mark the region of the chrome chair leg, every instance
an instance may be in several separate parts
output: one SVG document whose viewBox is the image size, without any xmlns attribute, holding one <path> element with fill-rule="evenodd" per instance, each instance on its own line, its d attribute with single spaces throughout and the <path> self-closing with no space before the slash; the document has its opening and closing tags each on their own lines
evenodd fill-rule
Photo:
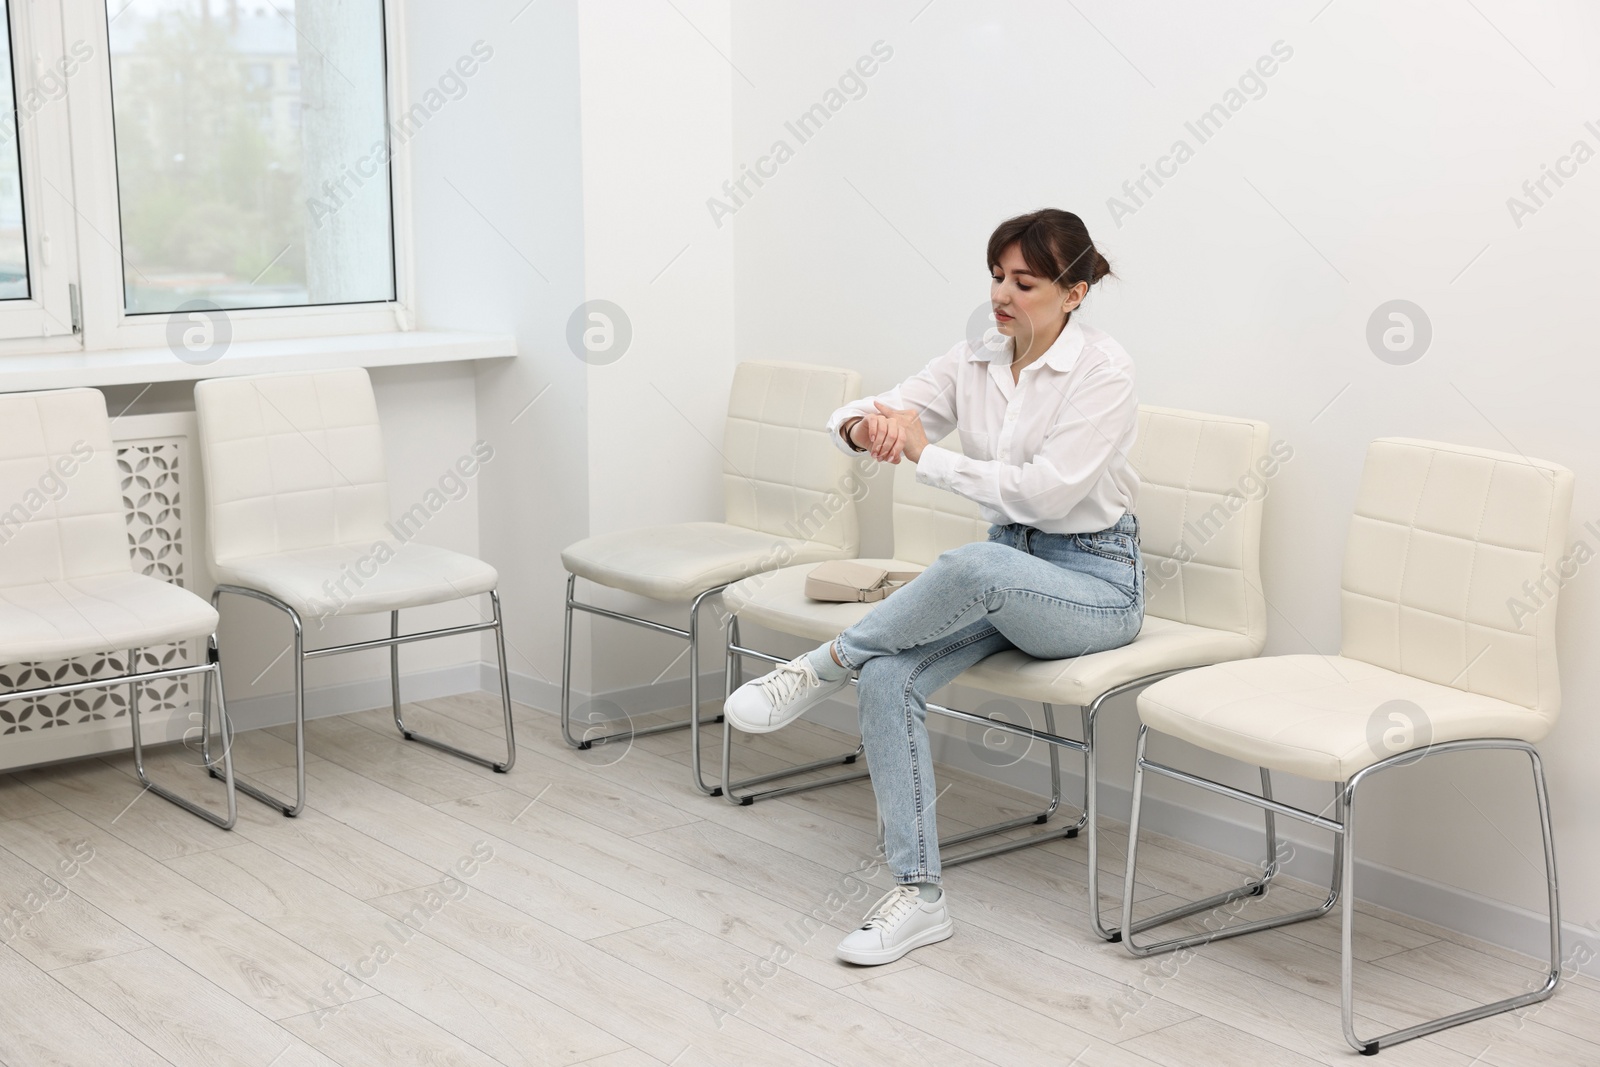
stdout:
<svg viewBox="0 0 1600 1067">
<path fill-rule="evenodd" d="M 1343 831 L 1337 855 L 1342 859 L 1341 1003 L 1342 1025 L 1347 1043 L 1364 1055 L 1372 1055 L 1395 1044 L 1550 999 L 1561 981 L 1562 971 L 1559 888 L 1547 790 L 1541 760 L 1533 746 L 1519 740 L 1458 741 L 1432 747 L 1432 755 L 1454 748 L 1497 749 L 1525 752 L 1530 761 L 1544 851 L 1549 929 L 1549 967 L 1544 984 L 1537 989 L 1368 1039 L 1357 1035 L 1354 1023 L 1354 957 L 1353 953 L 1355 832 L 1353 816 L 1357 789 L 1371 773 L 1415 759 L 1414 753 L 1406 753 L 1355 774 L 1343 791 Z"/>
<path fill-rule="evenodd" d="M 569 573 L 566 584 L 563 631 L 564 635 L 560 700 L 560 727 L 563 738 L 568 745 L 577 749 L 585 749 L 593 742 L 589 739 L 581 739 L 573 736 L 571 729 L 571 709 L 570 705 L 571 691 L 572 635 L 576 575 Z"/>
<path fill-rule="evenodd" d="M 292 818 L 303 812 L 306 800 L 305 743 L 305 664 L 308 659 L 387 647 L 390 651 L 392 712 L 403 737 L 502 772 L 510 769 L 515 757 L 514 735 L 503 639 L 503 620 L 497 591 L 490 591 L 494 620 L 400 636 L 398 632 L 398 612 L 392 612 L 390 637 L 309 650 L 304 648 L 304 626 L 300 615 L 292 606 L 268 593 L 242 586 L 218 585 L 211 596 L 214 607 L 224 592 L 257 599 L 287 614 L 293 627 L 292 657 L 296 766 L 296 797 L 291 804 L 249 783 L 239 780 L 238 789 Z M 399 702 L 398 648 L 399 644 L 486 631 L 495 631 L 500 663 L 502 705 L 505 718 L 507 760 L 502 764 L 414 732 L 404 725 Z"/>
<path fill-rule="evenodd" d="M 1109 698 L 1152 684 L 1156 681 L 1182 672 L 1183 668 L 1136 680 L 1102 694 L 1083 709 L 1084 762 L 1085 770 L 1084 820 L 1086 824 L 1088 897 L 1091 929 L 1097 936 L 1114 944 L 1122 940 L 1120 921 L 1115 927 L 1105 924 L 1105 911 L 1101 899 L 1099 857 L 1098 726 L 1101 709 Z M 1273 827 L 1268 822 L 1269 854 L 1276 848 Z M 1265 890 L 1253 891 L 1249 884 L 1237 892 L 1252 895 Z M 1147 927 L 1141 922 L 1136 927 L 1141 930 Z M 1270 791 L 1270 781 L 1264 779 L 1264 783 Z"/>
<path fill-rule="evenodd" d="M 507 657 L 502 606 L 498 589 L 490 591 L 495 623 L 495 640 L 504 726 L 507 742 L 507 757 L 502 766 L 504 772 L 508 772 L 515 766 L 516 752 L 514 738 L 514 716 L 509 684 L 509 662 Z"/>
<path fill-rule="evenodd" d="M 1305 816 L 1316 825 L 1337 830 L 1340 820 L 1302 812 L 1274 801 L 1270 794 L 1270 775 L 1262 768 L 1263 795 L 1259 797 L 1213 783 L 1201 786 L 1238 799 L 1254 800 L 1269 813 L 1266 828 L 1269 854 L 1261 875 L 1238 887 L 1136 921 L 1132 919 L 1139 829 L 1142 809 L 1144 779 L 1147 768 L 1154 766 L 1164 773 L 1171 769 L 1150 764 L 1145 755 L 1148 741 L 1148 727 L 1141 725 L 1135 764 L 1133 799 L 1123 896 L 1121 942 L 1130 953 L 1140 957 L 1169 952 L 1262 930 L 1319 918 L 1331 912 L 1340 897 L 1341 861 L 1336 850 L 1329 894 L 1320 906 L 1292 913 L 1230 926 L 1212 928 L 1208 919 L 1206 931 L 1142 945 L 1133 940 L 1134 934 L 1204 912 L 1214 912 L 1242 899 L 1264 895 L 1278 868 L 1275 822 L 1270 817 L 1274 811 Z M 1208 781 L 1185 776 L 1181 779 L 1198 785 Z M 1336 816 L 1341 802 L 1336 791 Z"/>
<path fill-rule="evenodd" d="M 1344 1037 L 1353 1049 L 1365 1055 L 1376 1055 L 1382 1048 L 1546 1000 L 1554 993 L 1562 977 L 1559 888 L 1547 790 L 1540 758 L 1532 745 L 1515 739 L 1469 739 L 1433 744 L 1425 751 L 1435 757 L 1456 751 L 1501 750 L 1522 752 L 1530 760 L 1544 851 L 1550 946 L 1549 968 L 1544 983 L 1536 989 L 1370 1038 L 1359 1036 L 1354 1027 L 1355 803 L 1360 785 L 1375 774 L 1416 761 L 1418 751 L 1402 752 L 1360 770 L 1346 783 L 1335 783 L 1334 818 L 1274 801 L 1265 777 L 1263 795 L 1258 796 L 1147 760 L 1148 727 L 1141 727 L 1135 765 L 1133 807 L 1123 899 L 1123 945 L 1136 955 L 1147 956 L 1326 916 L 1341 901 L 1341 1012 Z M 1328 830 L 1337 836 L 1329 895 L 1320 907 L 1235 925 L 1209 929 L 1206 933 L 1181 936 L 1147 945 L 1136 944 L 1135 932 L 1221 905 L 1246 893 L 1238 890 L 1174 909 L 1134 924 L 1132 917 L 1139 828 L 1145 776 L 1149 771 Z M 1275 852 L 1269 857 L 1261 884 L 1268 882 L 1279 866 Z"/>
<path fill-rule="evenodd" d="M 690 741 L 691 779 L 693 785 L 703 794 L 714 797 L 721 795 L 721 788 L 707 785 L 704 779 L 702 768 L 702 750 L 700 736 L 701 725 L 699 687 L 699 616 L 701 605 L 707 597 L 720 592 L 723 586 L 701 592 L 691 604 L 689 631 L 689 673 L 690 695 L 688 722 Z M 726 721 L 720 712 L 712 721 Z"/>
<path fill-rule="evenodd" d="M 1087 823 L 1087 885 L 1091 927 L 1095 934 L 1105 940 L 1112 942 L 1121 941 L 1121 929 L 1109 930 L 1104 923 L 1100 892 L 1099 863 L 1097 742 L 1096 728 L 1102 697 L 1083 710 L 1084 759 L 1085 765 L 1085 815 Z"/>
<path fill-rule="evenodd" d="M 0 704 L 15 700 L 30 700 L 93 689 L 109 689 L 126 683 L 129 687 L 129 721 L 136 774 L 141 784 L 158 795 L 224 829 L 231 829 L 236 821 L 235 786 L 231 757 L 232 727 L 227 715 L 215 634 L 209 636 L 206 663 L 162 668 L 140 672 L 132 670 L 109 678 L 93 678 L 26 689 L 0 692 Z M 220 731 L 224 748 L 222 774 L 217 774 L 210 758 L 208 741 L 202 740 L 202 752 L 211 776 L 225 780 L 229 811 L 226 817 L 216 815 L 167 790 L 150 779 L 144 766 L 142 728 L 138 713 L 140 686 L 145 682 L 201 675 L 206 675 L 206 685 L 202 690 L 203 725 L 209 730 L 209 686 L 214 681 L 216 685 Z M 137 663 L 137 648 L 128 652 L 130 668 Z"/>
<path fill-rule="evenodd" d="M 734 654 L 733 649 L 740 643 L 738 616 L 734 615 L 729 617 L 724 644 L 724 687 L 723 698 L 724 704 L 743 681 L 736 682 L 736 677 L 743 678 L 742 658 Z"/>
<path fill-rule="evenodd" d="M 403 722 L 402 713 L 399 674 L 399 646 L 395 644 L 389 647 L 392 716 L 397 729 L 404 737 L 408 732 Z M 399 610 L 390 611 L 391 637 L 399 637 Z"/>
<path fill-rule="evenodd" d="M 740 792 L 749 788 L 836 766 L 853 765 L 864 753 L 864 746 L 859 744 L 851 752 L 737 780 L 731 778 L 732 727 L 723 716 L 720 784 L 711 795 L 722 795 L 734 806 L 751 806 L 758 800 L 771 799 L 869 778 L 869 772 L 864 769 L 811 781 L 754 792 Z M 775 664 L 788 661 L 742 646 L 739 642 L 738 616 L 731 616 L 725 647 L 724 700 L 733 693 L 733 680 L 742 674 L 742 658 L 747 655 Z M 852 676 L 849 684 L 856 685 L 856 679 Z"/>
<path fill-rule="evenodd" d="M 304 809 L 306 796 L 305 777 L 304 650 L 304 627 L 299 613 L 288 604 L 260 591 L 240 587 L 219 585 L 213 590 L 212 601 L 214 608 L 224 593 L 232 593 L 259 600 L 281 610 L 289 617 L 293 630 L 291 654 L 291 669 L 293 673 L 292 693 L 294 704 L 295 746 L 296 754 L 296 800 L 291 804 L 263 789 L 243 780 L 237 781 L 237 788 L 249 796 L 279 811 L 287 817 L 297 817 Z M 215 777 L 217 772 L 211 766 L 210 773 Z"/>
<path fill-rule="evenodd" d="M 1044 705 L 1048 729 L 1040 731 L 982 718 L 970 713 L 929 703 L 930 712 L 971 722 L 990 722 L 994 727 L 1043 741 L 1050 746 L 1052 758 L 1060 747 L 1081 751 L 1084 761 L 1084 794 L 1079 816 L 1072 824 L 1026 836 L 986 849 L 944 860 L 945 866 L 1012 851 L 1051 841 L 1087 836 L 1089 857 L 1088 886 L 1091 926 L 1098 935 L 1107 940 L 1117 940 L 1120 935 L 1106 928 L 1102 922 L 1099 895 L 1098 846 L 1098 788 L 1096 752 L 1098 723 L 1101 710 L 1110 699 L 1145 687 L 1189 668 L 1177 668 L 1131 680 L 1103 692 L 1082 709 L 1083 741 L 1061 736 L 1055 729 L 1052 705 Z M 1032 821 L 1045 822 L 1059 804 L 1059 767 L 1053 757 L 1052 768 L 1055 783 L 1051 805 Z M 1006 823 L 984 829 L 992 833 L 1008 827 Z"/>
<path fill-rule="evenodd" d="M 1048 729 L 1042 731 L 981 717 L 972 713 L 928 703 L 929 712 L 969 722 L 985 723 L 997 728 L 1045 742 L 1055 757 L 1058 748 L 1068 748 L 1082 753 L 1084 761 L 1084 795 L 1079 817 L 1069 826 L 1028 836 L 976 854 L 944 860 L 945 865 L 1015 850 L 1055 840 L 1087 835 L 1089 854 L 1089 887 L 1091 924 L 1099 935 L 1111 940 L 1111 932 L 1104 929 L 1099 916 L 1098 881 L 1098 788 L 1096 755 L 1097 733 L 1100 712 L 1107 700 L 1145 687 L 1190 668 L 1177 668 L 1130 680 L 1103 692 L 1082 708 L 1083 741 L 1063 736 L 1055 730 L 1052 704 L 1044 705 Z M 1052 772 L 1056 778 L 1051 805 L 1032 821 L 1045 822 L 1059 804 L 1059 765 L 1052 757 Z"/>
<path fill-rule="evenodd" d="M 1037 813 L 1007 820 L 940 839 L 941 852 L 946 847 L 1008 831 L 1022 826 L 1047 824 L 1059 808 L 1062 797 L 1060 746 L 1046 743 L 1050 766 L 1051 796 L 1046 808 Z M 941 856 L 942 867 L 951 867 L 975 860 L 1012 852 L 1048 841 L 1076 838 L 1087 823 L 1087 808 L 1080 809 L 1080 817 L 1070 824 L 1048 831 L 950 856 Z M 1042 705 L 1047 733 L 1057 735 L 1054 706 L 1047 702 Z"/>
<path fill-rule="evenodd" d="M 419 733 L 407 727 L 403 720 L 400 690 L 399 659 L 399 643 L 389 644 L 392 714 L 396 727 L 404 739 L 422 744 L 488 768 L 498 773 L 508 773 L 515 761 L 515 744 L 504 641 L 501 603 L 497 590 L 490 590 L 490 596 L 493 610 L 493 629 L 496 640 L 503 714 L 503 725 L 506 735 L 506 756 L 503 761 L 481 756 L 450 744 Z M 391 625 L 391 639 L 396 642 L 399 637 L 399 611 L 390 611 Z"/>
<path fill-rule="evenodd" d="M 132 742 L 132 755 L 137 778 L 145 788 L 174 804 L 225 830 L 231 830 L 237 821 L 237 805 L 230 744 L 231 730 L 226 711 L 216 639 L 214 634 L 208 638 L 208 655 L 209 669 L 204 672 L 202 726 L 209 738 L 209 705 L 212 685 L 216 688 L 222 750 L 223 773 L 219 776 L 224 782 L 227 815 L 219 815 L 172 792 L 151 780 L 144 765 L 142 734 L 139 712 L 140 679 L 129 681 L 129 714 Z M 129 650 L 129 672 L 136 672 L 137 650 Z M 209 769 L 208 744 L 202 743 L 202 757 Z"/>
<path fill-rule="evenodd" d="M 202 764 L 212 778 L 215 764 L 210 752 L 210 727 L 212 696 L 210 684 L 202 686 L 202 710 L 200 736 Z M 208 640 L 208 656 L 218 656 L 216 637 L 214 633 Z M 231 732 L 225 729 L 222 734 L 222 743 L 231 748 Z M 219 672 L 217 690 L 221 692 L 220 672 Z M 213 596 L 213 607 L 215 607 L 215 596 Z"/>
<path fill-rule="evenodd" d="M 560 711 L 562 737 L 568 745 L 579 750 L 587 750 L 597 745 L 630 741 L 634 738 L 687 729 L 691 736 L 691 782 L 700 792 L 713 796 L 721 795 L 720 788 L 709 787 L 704 781 L 699 738 L 699 726 L 723 722 L 722 714 L 703 719 L 699 716 L 698 640 L 700 607 L 707 598 L 722 591 L 725 584 L 702 591 L 692 602 L 688 629 L 663 624 L 577 601 L 574 596 L 576 575 L 568 573 L 564 609 L 563 660 Z M 598 733 L 585 732 L 583 736 L 575 736 L 572 727 L 571 689 L 572 617 L 574 609 L 679 637 L 689 642 L 690 678 L 690 704 L 697 712 L 683 720 L 660 724 L 642 729 L 628 728 L 606 732 L 605 726 L 597 724 Z"/>
<path fill-rule="evenodd" d="M 724 699 L 743 684 L 744 678 L 743 661 L 742 657 L 729 655 L 727 660 L 730 671 L 729 677 L 725 681 L 725 688 Z M 728 625 L 727 642 L 730 646 L 739 644 L 739 621 L 737 615 L 730 615 Z"/>
</svg>

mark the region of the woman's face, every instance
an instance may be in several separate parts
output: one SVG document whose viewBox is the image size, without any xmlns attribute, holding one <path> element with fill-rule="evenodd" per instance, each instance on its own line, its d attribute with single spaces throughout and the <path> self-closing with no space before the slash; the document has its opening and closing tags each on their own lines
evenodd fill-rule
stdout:
<svg viewBox="0 0 1600 1067">
<path fill-rule="evenodd" d="M 1070 311 L 1078 305 L 1086 294 L 1087 285 L 1081 282 L 1065 288 L 1048 278 L 1038 277 L 1031 271 L 1023 257 L 1017 242 L 1005 248 L 992 272 L 991 301 L 998 330 L 1004 335 L 1015 338 L 1022 349 L 1026 349 L 1036 334 L 1051 337 L 1059 334 Z"/>
</svg>

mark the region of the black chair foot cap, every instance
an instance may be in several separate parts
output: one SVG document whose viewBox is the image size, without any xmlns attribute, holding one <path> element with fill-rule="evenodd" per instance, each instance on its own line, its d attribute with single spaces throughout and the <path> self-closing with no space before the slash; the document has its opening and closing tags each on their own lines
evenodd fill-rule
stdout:
<svg viewBox="0 0 1600 1067">
<path fill-rule="evenodd" d="M 1361 1050 L 1360 1054 L 1364 1056 L 1373 1056 L 1377 1054 L 1379 1050 L 1379 1045 L 1376 1041 L 1366 1044 Z"/>
<path fill-rule="evenodd" d="M 509 772 L 509 768 L 504 764 L 497 763 L 492 765 L 492 769 L 496 773 L 504 774 Z"/>
<path fill-rule="evenodd" d="M 711 721 L 714 723 L 719 724 L 725 722 L 725 716 L 720 714 Z"/>
<path fill-rule="evenodd" d="M 744 797 L 740 799 L 740 806 L 752 806 L 754 802 L 754 797 Z"/>
<path fill-rule="evenodd" d="M 723 795 L 723 791 L 721 787 L 714 787 L 708 795 L 711 797 L 719 797 Z"/>
<path fill-rule="evenodd" d="M 589 741 L 582 741 L 575 747 L 580 751 L 590 750 L 593 744 Z"/>
<path fill-rule="evenodd" d="M 859 757 L 856 755 L 850 755 L 842 761 L 844 765 L 851 765 L 857 762 Z"/>
<path fill-rule="evenodd" d="M 415 739 L 415 735 L 409 731 L 402 731 L 402 736 L 404 740 L 411 741 Z"/>
<path fill-rule="evenodd" d="M 1045 825 L 1049 820 L 1050 816 L 1046 815 L 1041 815 L 1034 819 L 1034 825 Z"/>
<path fill-rule="evenodd" d="M 1064 839 L 1076 839 L 1079 835 L 1079 828 L 1075 827 L 1070 829 L 1063 835 Z"/>
<path fill-rule="evenodd" d="M 1112 934 L 1107 943 L 1120 943 L 1122 940 L 1122 933 L 1119 931 Z"/>
<path fill-rule="evenodd" d="M 1251 887 L 1249 895 L 1259 897 L 1265 895 L 1266 887 L 1264 884 L 1258 884 L 1252 887 Z"/>
</svg>

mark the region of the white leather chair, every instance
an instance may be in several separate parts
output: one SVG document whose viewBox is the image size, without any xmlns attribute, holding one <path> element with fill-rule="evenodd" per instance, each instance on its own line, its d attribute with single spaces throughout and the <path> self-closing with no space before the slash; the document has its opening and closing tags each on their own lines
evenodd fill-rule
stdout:
<svg viewBox="0 0 1600 1067">
<path fill-rule="evenodd" d="M 1573 488 L 1572 472 L 1555 464 L 1504 453 L 1418 440 L 1386 437 L 1370 445 L 1346 544 L 1341 591 L 1342 638 L 1338 656 L 1281 655 L 1203 668 L 1154 684 L 1138 698 L 1140 726 L 1124 893 L 1123 942 L 1135 955 L 1147 955 L 1324 916 L 1342 899 L 1342 1011 L 1345 1039 L 1363 1053 L 1548 998 L 1559 982 L 1562 967 L 1555 857 L 1541 761 L 1533 745 L 1552 729 L 1559 707 L 1553 582 L 1565 547 Z M 1542 830 L 1550 925 L 1550 970 L 1542 988 L 1376 1037 L 1359 1037 L 1353 1021 L 1353 926 L 1356 795 L 1360 786 L 1378 773 L 1454 752 L 1485 749 L 1517 751 L 1529 758 Z M 1131 903 L 1146 775 L 1157 774 L 1331 831 L 1337 836 L 1330 893 L 1319 907 L 1150 944 L 1137 944 L 1135 934 L 1195 910 L 1189 905 L 1135 922 Z M 1146 753 L 1152 731 L 1261 768 L 1264 790 L 1260 796 L 1153 761 Z M 1334 785 L 1333 818 L 1272 800 L 1269 775 L 1274 769 Z M 1269 856 L 1276 854 L 1269 822 Z"/>
<path fill-rule="evenodd" d="M 364 650 L 389 649 L 393 717 L 403 737 L 502 772 L 510 771 L 516 756 L 497 572 L 488 564 L 462 554 L 398 537 L 388 528 L 389 500 L 376 402 L 366 370 L 358 369 L 209 379 L 195 389 L 206 497 L 210 562 L 216 580 L 213 607 L 225 593 L 255 598 L 281 610 L 291 619 L 297 770 L 296 800 L 290 804 L 244 781 L 238 788 L 294 817 L 305 805 L 304 717 L 304 662 L 310 659 Z M 401 714 L 398 646 L 416 641 L 493 630 L 496 642 L 506 745 L 504 760 L 477 755 L 408 729 Z M 304 648 L 306 619 L 389 612 L 391 636 L 308 650 Z M 487 593 L 493 614 L 487 621 L 401 635 L 398 616 L 402 609 L 470 598 Z"/>
<path fill-rule="evenodd" d="M 736 367 L 722 442 L 725 521 L 662 525 L 598 535 L 565 548 L 561 559 L 569 575 L 566 586 L 560 727 L 567 743 L 577 749 L 688 727 L 690 735 L 692 785 L 710 796 L 720 791 L 704 783 L 700 750 L 699 637 L 701 604 L 731 582 L 790 563 L 853 557 L 859 549 L 859 537 L 850 458 L 832 445 L 823 427 L 833 411 L 858 395 L 860 379 L 855 371 L 796 363 L 747 361 Z M 571 702 L 572 621 L 574 609 L 679 637 L 688 642 L 690 699 L 688 719 L 642 729 L 613 730 L 607 721 L 584 726 L 581 737 L 573 732 Z M 659 601 L 690 604 L 688 629 L 636 617 L 576 600 L 575 583 L 578 578 Z"/>
<path fill-rule="evenodd" d="M 988 657 L 957 679 L 958 683 L 1017 699 L 1079 706 L 1084 739 L 1034 737 L 1084 753 L 1085 805 L 1077 825 L 1060 834 L 1044 833 L 973 855 L 987 855 L 1057 836 L 1070 836 L 1087 826 L 1087 871 L 1091 929 L 1105 940 L 1120 940 L 1122 933 L 1102 920 L 1099 884 L 1098 783 L 1097 739 L 1100 712 L 1110 698 L 1134 691 L 1168 676 L 1202 666 L 1258 656 L 1266 642 L 1266 606 L 1260 575 L 1260 540 L 1265 501 L 1282 456 L 1269 454 L 1269 425 L 1262 421 L 1143 405 L 1131 462 L 1141 481 L 1135 512 L 1146 573 L 1145 619 L 1138 637 L 1126 646 L 1068 660 L 1037 660 L 1013 650 Z"/>
<path fill-rule="evenodd" d="M 231 829 L 237 821 L 230 727 L 223 698 L 216 640 L 217 613 L 204 600 L 176 585 L 133 571 L 125 510 L 103 394 L 91 388 L 0 395 L 0 654 L 0 663 L 36 662 L 127 652 L 127 671 L 84 681 L 0 693 L 0 703 L 125 684 L 129 686 L 128 714 L 135 770 L 141 783 L 152 792 L 222 828 Z M 206 692 L 216 688 L 227 814 L 216 814 L 150 781 L 144 766 L 139 706 L 140 686 L 147 682 L 203 673 Z M 139 650 L 201 636 L 207 639 L 208 655 L 204 664 L 138 671 Z M 202 728 L 209 736 L 209 714 Z"/>
<path fill-rule="evenodd" d="M 809 562 L 754 575 L 726 588 L 723 599 L 730 613 L 726 645 L 727 667 L 725 686 L 730 694 L 743 659 L 747 657 L 775 665 L 791 659 L 744 645 L 740 636 L 741 622 L 749 622 L 777 632 L 820 642 L 829 640 L 867 614 L 876 604 L 826 602 L 809 599 L 804 592 L 805 579 L 815 564 Z M 913 463 L 903 462 L 895 467 L 892 476 L 894 558 L 865 558 L 861 562 L 895 571 L 917 571 L 929 565 L 944 551 L 985 538 L 990 525 L 981 518 L 977 505 L 955 494 L 918 483 Z M 733 804 L 742 805 L 866 778 L 865 770 L 752 792 L 744 790 L 839 765 L 855 764 L 863 752 L 859 744 L 852 752 L 734 781 L 730 778 L 734 731 L 724 720 L 720 792 Z M 939 442 L 944 448 L 961 449 L 955 434 Z M 1059 801 L 1059 768 L 1056 764 L 1054 800 Z M 1005 827 L 1034 821 L 1033 816 Z"/>
<path fill-rule="evenodd" d="M 1015 649 L 988 657 L 960 676 L 954 683 L 1044 705 L 1044 731 L 929 702 L 928 711 L 1047 743 L 1052 766 L 1051 802 L 1043 811 L 941 840 L 947 846 L 1032 823 L 1046 823 L 1060 803 L 1058 748 L 1082 751 L 1086 763 L 1083 811 L 1074 824 L 944 858 L 946 867 L 1062 837 L 1074 837 L 1087 826 L 1092 927 L 1112 941 L 1121 935 L 1104 927 L 1099 913 L 1096 742 L 1098 714 L 1107 699 L 1192 667 L 1258 655 L 1265 643 L 1265 605 L 1259 577 L 1259 539 L 1269 471 L 1267 424 L 1257 421 L 1142 405 L 1132 463 L 1142 482 L 1136 507 L 1146 571 L 1146 618 L 1138 636 L 1130 645 L 1069 660 L 1036 660 Z M 739 619 L 821 642 L 863 616 L 873 605 L 827 604 L 807 600 L 803 592 L 805 567 L 743 581 L 727 590 L 726 601 Z M 975 506 L 955 496 L 919 485 L 905 464 L 896 473 L 895 529 L 898 564 L 925 564 L 945 550 L 986 535 Z M 1082 710 L 1084 741 L 1055 732 L 1054 705 L 1076 705 Z M 743 803 L 861 777 L 854 774 L 737 798 Z M 732 784 L 735 789 L 839 762 L 829 760 Z M 752 655 L 775 663 L 782 659 L 731 643 L 729 657 Z"/>
</svg>

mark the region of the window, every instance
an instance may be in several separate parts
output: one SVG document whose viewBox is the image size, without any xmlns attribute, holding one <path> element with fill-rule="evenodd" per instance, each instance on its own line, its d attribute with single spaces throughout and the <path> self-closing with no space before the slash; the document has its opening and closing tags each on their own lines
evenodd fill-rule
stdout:
<svg viewBox="0 0 1600 1067">
<path fill-rule="evenodd" d="M 383 12 L 380 4 L 342 4 L 329 0 L 209 14 L 205 0 L 106 0 L 122 246 L 124 310 L 127 314 L 167 313 L 198 299 L 229 309 L 393 301 L 395 295 L 388 167 L 372 165 L 372 149 L 385 144 L 387 123 Z M 290 63 L 307 74 L 299 90 L 299 125 L 290 122 L 289 108 L 276 109 L 269 91 L 273 62 Z"/>
<path fill-rule="evenodd" d="M 71 170 L 66 117 L 66 79 L 61 66 L 46 57 L 62 56 L 60 47 L 37 46 L 36 41 L 60 40 L 58 10 L 49 5 L 0 2 L 0 105 L 5 109 L 0 118 L 0 338 L 31 338 L 30 344 L 50 346 L 57 337 L 72 345 L 71 285 L 76 274 Z"/>
<path fill-rule="evenodd" d="M 389 119 L 395 108 L 388 77 L 386 20 L 399 0 L 358 3 L 324 0 L 255 4 L 224 0 L 62 0 L 24 5 L 0 2 L 0 247 L 0 351 L 163 346 L 171 322 L 202 306 L 227 314 L 235 338 L 386 331 L 405 321 L 405 234 L 396 231 L 396 182 Z"/>
</svg>

